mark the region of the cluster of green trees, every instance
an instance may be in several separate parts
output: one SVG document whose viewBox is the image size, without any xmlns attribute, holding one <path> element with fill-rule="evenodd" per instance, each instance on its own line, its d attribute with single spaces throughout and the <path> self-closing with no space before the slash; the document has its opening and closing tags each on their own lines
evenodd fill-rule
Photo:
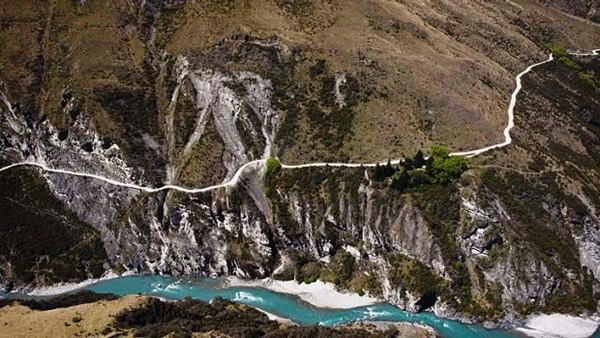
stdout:
<svg viewBox="0 0 600 338">
<path fill-rule="evenodd" d="M 561 63 L 571 69 L 577 72 L 577 75 L 580 80 L 586 84 L 593 87 L 595 86 L 594 77 L 591 73 L 584 71 L 579 63 L 572 58 L 564 47 L 555 45 L 549 45 L 548 47 L 557 61 Z"/>
<path fill-rule="evenodd" d="M 347 328 L 333 328 L 317 326 L 281 326 L 275 321 L 269 320 L 266 315 L 253 308 L 218 298 L 209 303 L 191 299 L 174 302 L 168 302 L 152 298 L 141 307 L 126 310 L 117 315 L 112 327 L 107 327 L 103 333 L 107 335 L 122 330 L 133 330 L 135 336 L 148 337 L 162 337 L 166 336 L 181 337 L 190 337 L 203 333 L 213 333 L 208 336 L 224 336 L 238 338 L 267 338 L 300 337 L 323 338 L 352 337 L 381 338 L 396 337 L 399 332 L 393 328 L 383 331 L 377 331 L 371 332 L 363 329 Z"/>
<path fill-rule="evenodd" d="M 194 332 L 198 333 L 216 331 L 231 337 L 262 337 L 268 332 L 278 329 L 278 324 L 269 320 L 265 315 L 254 309 L 239 305 L 220 299 L 216 299 L 211 303 L 188 299 L 176 302 L 166 302 L 152 298 L 144 306 L 125 311 L 117 315 L 113 325 L 118 329 L 135 329 L 137 336 L 150 337 L 163 337 L 171 334 L 177 337 L 191 337 Z"/>
<path fill-rule="evenodd" d="M 288 274 L 278 276 L 279 279 L 288 280 L 293 278 L 298 282 L 309 284 L 319 280 L 333 283 L 338 286 L 345 288 L 349 288 L 353 275 L 356 269 L 357 262 L 353 256 L 343 250 L 338 250 L 332 258 L 330 263 L 326 265 L 316 261 L 311 257 L 302 252 L 294 251 L 289 252 L 290 257 L 295 263 L 294 271 L 288 271 Z"/>
<path fill-rule="evenodd" d="M 445 280 L 441 277 L 437 275 L 433 269 L 413 258 L 400 254 L 394 254 L 389 256 L 390 272 L 390 281 L 392 285 L 400 289 L 404 289 L 416 294 L 420 297 L 428 294 L 433 296 L 434 300 L 438 294 L 439 295 L 446 293 L 448 287 Z"/>
<path fill-rule="evenodd" d="M 416 153 L 414 157 L 404 159 L 398 166 L 393 166 L 390 161 L 384 165 L 377 165 L 372 172 L 372 176 L 375 181 L 382 182 L 387 181 L 392 188 L 401 191 L 411 188 L 429 184 L 446 184 L 459 177 L 467 168 L 466 159 L 462 156 L 450 156 L 448 148 L 440 145 L 434 145 L 431 149 L 431 156 L 426 158 L 421 150 Z M 280 171 L 282 167 L 280 161 L 276 158 L 271 157 L 266 161 L 265 190 L 267 197 L 270 197 L 276 176 Z"/>
<path fill-rule="evenodd" d="M 423 152 L 419 150 L 413 158 L 408 158 L 403 161 L 396 167 L 392 166 L 390 162 L 383 166 L 377 165 L 373 172 L 373 179 L 376 181 L 388 181 L 392 188 L 400 191 L 419 186 L 429 184 L 446 184 L 459 177 L 467 168 L 466 159 L 462 156 L 451 156 L 447 147 L 435 145 L 431 148 L 431 157 L 425 158 Z"/>
</svg>

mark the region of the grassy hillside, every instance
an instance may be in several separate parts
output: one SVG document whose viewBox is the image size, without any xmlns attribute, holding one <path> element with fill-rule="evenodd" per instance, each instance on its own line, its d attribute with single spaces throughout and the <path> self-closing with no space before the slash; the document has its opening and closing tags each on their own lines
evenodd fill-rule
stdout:
<svg viewBox="0 0 600 338">
<path fill-rule="evenodd" d="M 411 153 L 432 143 L 446 144 L 455 150 L 497 142 L 506 119 L 505 112 L 514 74 L 527 64 L 544 57 L 546 43 L 553 42 L 576 48 L 595 48 L 600 42 L 600 28 L 529 1 L 468 2 L 460 5 L 450 1 L 411 1 L 399 2 L 376 0 L 362 2 L 338 0 L 283 1 L 256 1 L 148 2 L 143 9 L 134 2 L 118 1 L 80 3 L 68 0 L 52 0 L 40 6 L 18 1 L 1 4 L 0 14 L 3 19 L 0 59 L 0 76 L 7 88 L 10 99 L 21 104 L 23 111 L 35 120 L 47 117 L 58 127 L 66 127 L 79 112 L 89 115 L 100 134 L 111 137 L 126 150 L 131 163 L 147 168 L 146 176 L 158 178 L 168 159 L 164 119 L 175 81 L 172 65 L 176 55 L 198 56 L 230 36 L 245 34 L 264 39 L 276 37 L 294 57 L 283 64 L 279 72 L 264 74 L 276 85 L 275 92 L 291 95 L 293 104 L 276 105 L 285 128 L 278 136 L 279 155 L 287 162 L 304 162 L 320 156 L 366 161 Z M 332 84 L 335 75 L 347 75 L 346 89 L 357 96 L 342 109 L 336 108 Z M 242 55 L 222 65 L 226 71 L 252 69 Z M 65 95 L 75 97 L 75 108 L 66 113 L 64 107 Z M 178 123 L 178 131 L 189 127 L 192 119 Z M 149 137 L 160 146 L 151 150 L 146 141 Z M 309 71 L 315 67 L 323 67 L 319 74 Z M 202 68 L 207 65 L 199 62 L 192 67 Z M 287 60 L 285 51 L 280 57 Z"/>
</svg>

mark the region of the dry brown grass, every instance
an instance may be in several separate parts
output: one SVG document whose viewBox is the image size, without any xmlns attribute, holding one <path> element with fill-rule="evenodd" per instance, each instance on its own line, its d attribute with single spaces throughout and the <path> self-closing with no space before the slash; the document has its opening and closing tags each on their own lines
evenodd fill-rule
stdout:
<svg viewBox="0 0 600 338">
<path fill-rule="evenodd" d="M 234 2 L 230 11 L 208 15 L 206 11 L 190 5 L 184 24 L 165 47 L 173 53 L 187 53 L 210 46 L 224 36 L 244 31 L 259 36 L 278 35 L 289 45 L 302 47 L 309 58 L 325 58 L 334 70 L 340 72 L 357 72 L 370 70 L 359 58 L 359 52 L 366 59 L 374 61 L 378 72 L 372 79 L 372 85 L 379 91 L 386 94 L 385 98 L 373 98 L 361 106 L 354 122 L 354 135 L 343 148 L 353 159 L 365 161 L 397 156 L 434 143 L 444 143 L 455 149 L 467 149 L 502 140 L 501 131 L 506 122 L 506 111 L 514 75 L 529 63 L 545 57 L 542 38 L 518 26 L 517 20 L 523 20 L 534 31 L 549 26 L 554 36 L 547 37 L 564 45 L 588 48 L 598 45 L 600 29 L 593 25 L 528 1 L 509 3 L 502 1 L 472 1 L 458 4 L 451 1 L 396 1 L 378 0 L 362 2 L 340 0 L 319 3 L 310 13 L 310 19 L 295 16 L 278 7 L 272 1 Z M 300 139 L 296 148 L 292 148 L 287 156 L 290 161 L 299 162 L 310 160 L 319 153 L 318 147 L 309 140 Z"/>
<path fill-rule="evenodd" d="M 215 185 L 223 181 L 226 171 L 222 163 L 222 159 L 224 148 L 221 142 L 212 117 L 210 117 L 203 136 L 199 141 L 192 149 L 190 157 L 185 163 L 180 163 L 181 167 L 179 168 L 180 174 L 178 180 L 180 184 L 191 187 Z"/>
<path fill-rule="evenodd" d="M 374 95 L 359 106 L 353 124 L 353 136 L 344 143 L 341 151 L 356 161 L 369 161 L 411 153 L 433 143 L 443 143 L 454 149 L 468 149 L 501 141 L 514 75 L 527 65 L 547 56 L 542 44 L 550 41 L 573 47 L 588 49 L 600 45 L 600 26 L 542 6 L 531 0 L 458 2 L 449 0 L 403 1 L 379 0 L 360 1 L 346 0 L 315 0 L 312 7 L 297 9 L 279 6 L 276 0 L 247 1 L 243 0 L 189 2 L 176 10 L 172 8 L 156 21 L 157 33 L 154 46 L 144 46 L 139 9 L 122 0 L 90 1 L 84 6 L 77 6 L 67 0 L 55 0 L 44 6 L 13 1 L 0 5 L 2 15 L 10 24 L 2 27 L 0 33 L 0 75 L 9 84 L 9 92 L 15 101 L 27 97 L 37 102 L 57 125 L 65 124 L 65 117 L 57 108 L 63 86 L 69 83 L 81 93 L 101 133 L 118 135 L 124 127 L 90 99 L 97 87 L 109 84 L 135 89 L 145 83 L 142 61 L 149 49 L 165 50 L 174 55 L 183 54 L 194 55 L 232 34 L 247 33 L 260 37 L 277 36 L 290 47 L 299 47 L 306 59 L 326 59 L 332 71 L 366 75 L 368 85 L 374 89 Z M 304 123 L 299 127 L 306 133 L 284 157 L 290 162 L 305 162 L 325 151 L 311 141 L 311 124 Z M 154 138 L 162 142 L 164 106 L 169 95 L 157 87 L 159 113 L 153 119 L 157 125 Z M 30 88 L 36 73 L 28 65 L 41 56 L 45 63 L 41 88 L 37 93 Z"/>
<path fill-rule="evenodd" d="M 102 301 L 69 307 L 43 311 L 32 310 L 26 306 L 18 305 L 13 305 L 0 308 L 0 337 L 12 338 L 45 337 L 100 337 L 105 336 L 102 332 L 112 324 L 115 315 L 124 310 L 142 305 L 148 298 L 137 296 L 128 296 L 112 301 Z M 131 336 L 132 332 L 122 332 L 122 336 Z"/>
</svg>

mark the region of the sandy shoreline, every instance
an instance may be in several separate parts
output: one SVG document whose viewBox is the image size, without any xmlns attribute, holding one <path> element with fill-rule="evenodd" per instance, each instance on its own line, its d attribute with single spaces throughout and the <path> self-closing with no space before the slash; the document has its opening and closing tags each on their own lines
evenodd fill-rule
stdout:
<svg viewBox="0 0 600 338">
<path fill-rule="evenodd" d="M 265 314 L 271 320 L 276 321 L 283 324 L 296 325 L 292 320 L 286 318 L 280 317 L 271 313 L 255 307 L 251 307 L 254 309 L 260 312 Z"/>
<path fill-rule="evenodd" d="M 308 284 L 299 284 L 295 281 L 280 281 L 269 278 L 258 280 L 245 280 L 235 277 L 226 278 L 225 286 L 232 287 L 258 287 L 267 289 L 275 292 L 297 296 L 304 301 L 317 307 L 343 309 L 347 309 L 381 303 L 381 300 L 366 295 L 362 296 L 355 293 L 337 291 L 334 284 L 318 281 Z"/>
<path fill-rule="evenodd" d="M 25 294 L 28 296 L 40 297 L 49 296 L 54 296 L 75 291 L 86 287 L 101 281 L 106 280 L 117 278 L 129 275 L 132 275 L 132 273 L 127 273 L 119 275 L 111 271 L 109 271 L 99 278 L 94 278 L 75 283 L 61 283 L 50 286 L 38 287 L 28 291 Z M 20 291 L 14 291 L 9 293 L 17 293 Z"/>
<path fill-rule="evenodd" d="M 235 277 L 228 277 L 224 279 L 223 287 L 260 287 L 271 291 L 285 294 L 296 295 L 304 301 L 317 307 L 345 309 L 371 305 L 383 302 L 380 300 L 366 295 L 362 296 L 351 292 L 343 292 L 335 289 L 335 284 L 319 281 L 309 284 L 299 284 L 295 281 L 280 281 L 269 278 L 258 280 L 246 280 Z M 61 283 L 50 286 L 38 287 L 31 290 L 23 290 L 27 296 L 54 296 L 75 291 L 86 287 L 101 281 L 132 275 L 134 273 L 127 273 L 119 275 L 111 271 L 106 273 L 101 278 L 89 279 L 76 283 Z M 14 291 L 10 293 L 17 293 L 20 291 Z"/>
<path fill-rule="evenodd" d="M 516 330 L 531 337 L 540 338 L 586 338 L 592 336 L 599 326 L 598 320 L 561 314 L 542 314 L 529 317 L 529 318 L 524 326 L 516 328 Z"/>
</svg>

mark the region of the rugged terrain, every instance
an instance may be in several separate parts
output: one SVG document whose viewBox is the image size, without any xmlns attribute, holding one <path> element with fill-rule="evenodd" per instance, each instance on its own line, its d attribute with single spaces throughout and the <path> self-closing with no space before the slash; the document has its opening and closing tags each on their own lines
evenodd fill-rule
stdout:
<svg viewBox="0 0 600 338">
<path fill-rule="evenodd" d="M 542 0 L 539 2 L 551 5 L 555 7 L 568 13 L 589 19 L 595 22 L 600 22 L 600 3 L 596 0 Z"/>
<path fill-rule="evenodd" d="M 328 161 L 367 162 L 411 156 L 438 143 L 455 150 L 466 150 L 500 142 L 514 76 L 526 66 L 547 58 L 551 44 L 582 51 L 600 47 L 600 26 L 531 1 L 268 1 L 54 1 L 41 4 L 25 1 L 0 4 L 0 165 L 31 160 L 51 167 L 96 174 L 119 181 L 156 187 L 167 183 L 199 188 L 228 180 L 247 161 L 277 157 L 286 164 Z M 445 179 L 406 161 L 403 168 L 328 168 L 280 169 L 276 166 L 246 168 L 237 186 L 196 194 L 168 191 L 153 193 L 119 187 L 94 179 L 44 172 L 27 166 L 0 172 L 0 230 L 0 284 L 7 288 L 23 288 L 100 276 L 107 269 L 195 276 L 220 275 L 328 280 L 353 291 L 371 293 L 412 311 L 431 308 L 441 315 L 477 321 L 507 322 L 533 312 L 597 313 L 600 273 L 599 166 L 600 150 L 600 59 L 564 55 L 525 76 L 516 111 L 513 145 L 467 161 L 468 169 Z M 574 14 L 589 16 L 567 2 L 554 4 Z"/>
<path fill-rule="evenodd" d="M 44 301 L 0 301 L 0 322 L 3 328 L 0 337 L 31 337 L 33 331 L 36 337 L 70 337 L 74 336 L 91 337 L 216 337 L 222 338 L 235 337 L 318 337 L 415 338 L 432 338 L 436 337 L 432 330 L 409 324 L 356 325 L 337 328 L 329 328 L 313 326 L 300 326 L 269 320 L 267 315 L 249 307 L 217 299 L 208 304 L 200 301 L 188 300 L 173 302 L 138 296 L 119 298 L 113 295 L 97 295 L 84 292 Z"/>
</svg>

